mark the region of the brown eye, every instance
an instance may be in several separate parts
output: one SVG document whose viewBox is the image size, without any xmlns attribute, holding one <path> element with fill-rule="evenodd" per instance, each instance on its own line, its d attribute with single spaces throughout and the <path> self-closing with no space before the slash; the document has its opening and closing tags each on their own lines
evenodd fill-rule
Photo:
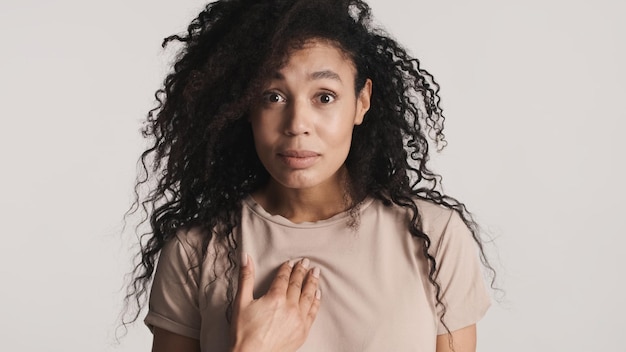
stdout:
<svg viewBox="0 0 626 352">
<path fill-rule="evenodd" d="M 335 97 L 331 94 L 326 93 L 322 94 L 321 94 L 318 99 L 319 99 L 320 103 L 324 104 L 328 104 L 334 101 Z"/>
<path fill-rule="evenodd" d="M 280 96 L 277 94 L 271 94 L 269 97 L 269 101 L 272 102 L 279 102 L 280 100 Z"/>
<path fill-rule="evenodd" d="M 285 101 L 284 97 L 279 94 L 280 93 L 273 92 L 269 92 L 265 94 L 264 95 L 264 100 L 269 103 L 280 103 Z"/>
</svg>

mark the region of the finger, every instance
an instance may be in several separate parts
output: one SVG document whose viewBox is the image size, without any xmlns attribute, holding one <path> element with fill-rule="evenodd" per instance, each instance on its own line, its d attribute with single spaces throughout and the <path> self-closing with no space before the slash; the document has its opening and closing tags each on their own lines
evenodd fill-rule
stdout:
<svg viewBox="0 0 626 352">
<path fill-rule="evenodd" d="M 253 301 L 254 278 L 255 274 L 254 265 L 252 258 L 246 253 L 242 253 L 239 275 L 238 288 L 235 301 L 238 307 L 244 307 Z"/>
<path fill-rule="evenodd" d="M 287 300 L 298 304 L 301 296 L 303 283 L 309 269 L 310 262 L 307 257 L 296 263 L 291 273 L 289 280 L 289 284 L 287 290 Z"/>
<path fill-rule="evenodd" d="M 291 273 L 293 266 L 289 261 L 282 264 L 279 268 L 277 273 L 272 282 L 268 291 L 268 294 L 272 294 L 283 297 L 286 295 L 287 290 L 289 283 Z"/>
<path fill-rule="evenodd" d="M 309 311 L 307 315 L 307 322 L 308 326 L 311 326 L 316 318 L 318 312 L 321 304 L 321 290 L 317 289 L 314 297 L 315 297 L 310 307 Z"/>
<path fill-rule="evenodd" d="M 310 309 L 316 298 L 316 293 L 318 290 L 320 271 L 320 267 L 316 267 L 309 271 L 304 283 L 299 300 L 300 308 L 303 313 L 308 313 Z"/>
</svg>

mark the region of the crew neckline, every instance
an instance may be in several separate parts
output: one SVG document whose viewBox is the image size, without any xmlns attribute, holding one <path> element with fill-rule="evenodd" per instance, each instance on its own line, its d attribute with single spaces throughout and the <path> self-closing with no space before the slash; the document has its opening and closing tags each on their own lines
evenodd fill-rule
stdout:
<svg viewBox="0 0 626 352">
<path fill-rule="evenodd" d="M 313 222 L 307 222 L 295 223 L 286 218 L 281 215 L 273 215 L 266 211 L 261 205 L 256 202 L 252 196 L 249 193 L 243 200 L 244 203 L 252 213 L 264 219 L 283 226 L 294 228 L 316 228 L 329 226 L 345 220 L 350 217 L 350 210 L 343 211 L 329 218 Z M 367 196 L 365 199 L 358 204 L 359 208 L 359 213 L 361 216 L 365 209 L 369 207 L 373 201 L 372 197 Z"/>
</svg>

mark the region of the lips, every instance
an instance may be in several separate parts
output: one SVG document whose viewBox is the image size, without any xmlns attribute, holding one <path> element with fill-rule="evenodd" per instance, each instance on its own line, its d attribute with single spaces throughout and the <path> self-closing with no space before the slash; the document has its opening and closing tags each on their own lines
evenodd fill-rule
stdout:
<svg viewBox="0 0 626 352">
<path fill-rule="evenodd" d="M 279 152 L 278 155 L 283 157 L 302 158 L 315 157 L 319 156 L 319 153 L 313 152 L 314 151 L 300 150 L 286 150 L 288 151 Z"/>
<path fill-rule="evenodd" d="M 319 158 L 320 154 L 312 151 L 302 150 L 287 150 L 278 153 L 279 158 L 289 167 L 295 169 L 302 169 L 307 168 L 315 164 Z"/>
</svg>

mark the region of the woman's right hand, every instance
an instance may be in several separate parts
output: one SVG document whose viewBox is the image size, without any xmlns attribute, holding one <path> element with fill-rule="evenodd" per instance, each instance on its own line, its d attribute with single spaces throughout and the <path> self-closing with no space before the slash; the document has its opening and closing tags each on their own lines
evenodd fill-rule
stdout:
<svg viewBox="0 0 626 352">
<path fill-rule="evenodd" d="M 319 309 L 321 292 L 318 288 L 320 272 L 318 268 L 309 269 L 309 260 L 305 258 L 294 265 L 287 262 L 281 265 L 267 293 L 258 299 L 253 299 L 254 277 L 254 264 L 250 256 L 243 254 L 242 265 L 240 270 L 238 291 L 234 303 L 232 334 L 232 352 L 296 351 L 304 343 Z"/>
</svg>

